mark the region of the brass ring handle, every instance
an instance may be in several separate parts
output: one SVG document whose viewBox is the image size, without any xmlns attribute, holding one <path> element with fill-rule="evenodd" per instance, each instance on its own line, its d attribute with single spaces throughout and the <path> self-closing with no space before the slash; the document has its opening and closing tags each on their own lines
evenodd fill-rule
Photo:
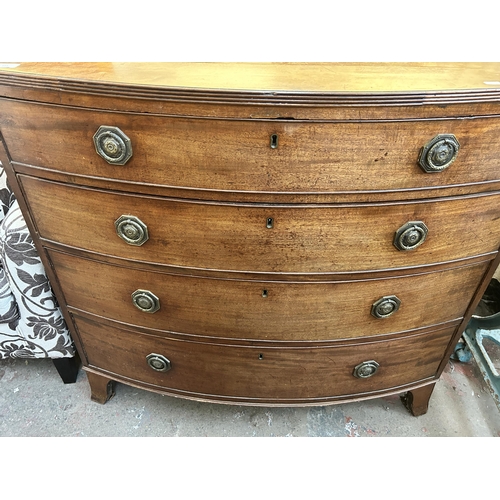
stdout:
<svg viewBox="0 0 500 500">
<path fill-rule="evenodd" d="M 150 353 L 146 358 L 148 365 L 154 370 L 160 372 L 165 372 L 171 370 L 171 362 L 165 356 L 153 353 Z"/>
<path fill-rule="evenodd" d="M 93 139 L 96 151 L 101 157 L 109 163 L 115 165 L 125 165 L 132 156 L 132 146 L 131 141 L 126 134 L 117 127 L 109 126 L 100 126 L 94 135 Z"/>
<path fill-rule="evenodd" d="M 353 375 L 357 378 L 368 378 L 372 376 L 377 372 L 380 365 L 374 360 L 366 361 L 361 363 L 354 368 Z"/>
<path fill-rule="evenodd" d="M 160 309 L 160 303 L 159 299 L 156 295 L 151 292 L 147 290 L 138 289 L 131 294 L 133 304 L 140 310 L 147 313 L 154 313 Z"/>
<path fill-rule="evenodd" d="M 386 318 L 398 311 L 401 304 L 401 300 L 395 295 L 385 296 L 377 300 L 372 306 L 371 314 L 376 318 L 381 319 Z"/>
<path fill-rule="evenodd" d="M 149 239 L 148 228 L 139 218 L 131 215 L 121 215 L 115 222 L 115 226 L 118 236 L 124 240 L 128 245 L 141 246 Z"/>
<path fill-rule="evenodd" d="M 421 221 L 410 221 L 402 226 L 396 231 L 393 243 L 396 248 L 401 251 L 405 251 L 414 250 L 424 242 L 428 233 L 428 227 Z"/>
<path fill-rule="evenodd" d="M 460 145 L 456 137 L 452 134 L 439 134 L 431 140 L 421 149 L 418 160 L 418 163 L 423 170 L 428 173 L 434 173 L 443 171 L 453 163 L 457 157 Z"/>
</svg>

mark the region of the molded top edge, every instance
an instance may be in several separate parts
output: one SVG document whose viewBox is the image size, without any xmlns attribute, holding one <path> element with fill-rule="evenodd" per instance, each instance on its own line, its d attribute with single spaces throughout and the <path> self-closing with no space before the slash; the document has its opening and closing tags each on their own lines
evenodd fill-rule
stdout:
<svg viewBox="0 0 500 500">
<path fill-rule="evenodd" d="M 500 90 L 500 63 L 144 63 L 34 63 L 0 64 L 0 77 L 15 80 L 19 78 L 24 81 L 58 80 L 64 91 L 64 81 L 70 87 L 77 83 L 91 86 L 147 87 L 165 91 L 206 92 L 217 94 L 255 93 L 259 95 L 271 93 L 296 95 L 361 94 L 366 95 L 395 94 L 400 96 L 416 94 L 467 92 L 481 93 Z"/>
</svg>

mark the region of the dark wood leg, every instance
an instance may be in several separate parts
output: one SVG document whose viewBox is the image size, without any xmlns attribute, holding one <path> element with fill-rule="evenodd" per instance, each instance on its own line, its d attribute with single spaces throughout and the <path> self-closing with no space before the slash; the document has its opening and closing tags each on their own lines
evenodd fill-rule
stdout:
<svg viewBox="0 0 500 500">
<path fill-rule="evenodd" d="M 104 404 L 115 395 L 115 382 L 107 377 L 89 372 L 87 372 L 87 377 L 90 385 L 91 391 L 91 400 L 98 403 Z"/>
<path fill-rule="evenodd" d="M 77 353 L 75 353 L 75 356 L 70 358 L 59 358 L 51 359 L 60 376 L 64 384 L 71 384 L 76 382 L 77 376 L 81 365 L 81 361 Z"/>
<path fill-rule="evenodd" d="M 435 382 L 431 384 L 409 391 L 401 397 L 401 399 L 406 408 L 415 416 L 419 416 L 424 414 L 427 412 L 430 398 L 435 386 Z"/>
</svg>

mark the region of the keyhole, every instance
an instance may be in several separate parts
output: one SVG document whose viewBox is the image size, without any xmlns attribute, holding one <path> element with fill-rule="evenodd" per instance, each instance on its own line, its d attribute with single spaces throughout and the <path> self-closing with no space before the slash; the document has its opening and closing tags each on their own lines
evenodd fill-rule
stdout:
<svg viewBox="0 0 500 500">
<path fill-rule="evenodd" d="M 261 360 L 263 359 L 263 354 L 259 354 L 259 355 L 258 359 Z"/>
<path fill-rule="evenodd" d="M 272 218 L 267 218 L 266 223 L 266 227 L 269 228 L 273 228 L 274 223 L 274 219 Z"/>
<path fill-rule="evenodd" d="M 268 290 L 266 289 L 265 288 L 262 292 L 262 296 L 263 298 L 267 298 L 268 296 Z"/>
<path fill-rule="evenodd" d="M 270 137 L 270 146 L 272 149 L 276 149 L 278 146 L 278 135 L 276 134 L 272 134 Z"/>
</svg>

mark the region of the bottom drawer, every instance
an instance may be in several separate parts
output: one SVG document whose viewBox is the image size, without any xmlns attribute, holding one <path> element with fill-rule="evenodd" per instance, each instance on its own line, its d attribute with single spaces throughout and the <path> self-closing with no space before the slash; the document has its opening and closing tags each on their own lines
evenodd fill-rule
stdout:
<svg viewBox="0 0 500 500">
<path fill-rule="evenodd" d="M 88 360 L 89 366 L 115 375 L 164 392 L 188 397 L 229 402 L 266 403 L 311 403 L 331 400 L 339 397 L 362 396 L 434 377 L 454 330 L 449 328 L 395 340 L 333 346 L 285 347 L 272 347 L 203 343 L 155 337 L 104 325 L 82 317 L 74 317 Z M 170 361 L 170 369 L 165 372 L 157 372 L 148 365 L 147 358 L 150 354 L 162 355 Z M 366 379 L 354 376 L 355 367 L 367 361 L 374 361 L 379 365 L 376 373 Z"/>
</svg>

